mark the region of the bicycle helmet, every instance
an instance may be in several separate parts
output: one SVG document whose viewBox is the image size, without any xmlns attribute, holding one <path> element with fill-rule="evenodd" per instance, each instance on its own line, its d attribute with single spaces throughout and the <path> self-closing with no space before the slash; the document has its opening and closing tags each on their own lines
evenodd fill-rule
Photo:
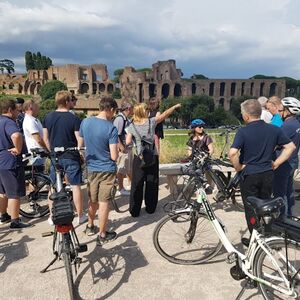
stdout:
<svg viewBox="0 0 300 300">
<path fill-rule="evenodd" d="M 282 99 L 281 102 L 284 108 L 285 106 L 290 112 L 291 113 L 296 115 L 300 115 L 300 101 L 297 99 L 293 97 L 286 97 Z"/>
<path fill-rule="evenodd" d="M 200 126 L 204 127 L 206 124 L 202 119 L 196 119 L 192 121 L 191 124 L 191 128 L 194 128 Z"/>
</svg>

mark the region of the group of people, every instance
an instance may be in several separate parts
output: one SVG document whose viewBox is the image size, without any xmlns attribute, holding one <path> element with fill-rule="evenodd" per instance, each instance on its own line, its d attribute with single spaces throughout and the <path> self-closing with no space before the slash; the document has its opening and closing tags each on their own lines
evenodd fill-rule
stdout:
<svg viewBox="0 0 300 300">
<path fill-rule="evenodd" d="M 158 112 L 158 102 L 153 98 L 148 105 L 142 103 L 137 105 L 124 101 L 119 109 L 115 100 L 109 97 L 102 97 L 99 102 L 99 113 L 95 116 L 88 117 L 82 121 L 72 112 L 77 100 L 69 91 L 58 91 L 55 97 L 56 110 L 47 114 L 42 123 L 37 119 L 39 111 L 39 104 L 31 100 L 21 103 L 17 100 L 9 98 L 1 100 L 0 136 L 0 223 L 10 222 L 10 229 L 22 229 L 32 225 L 21 222 L 19 217 L 20 199 L 26 193 L 25 188 L 24 169 L 21 154 L 33 148 L 43 148 L 50 153 L 56 147 L 85 147 L 85 161 L 88 172 L 88 190 L 89 200 L 87 217 L 83 211 L 83 198 L 81 190 L 82 176 L 81 165 L 82 153 L 78 151 L 70 151 L 63 154 L 59 159 L 59 163 L 63 170 L 67 181 L 72 187 L 74 203 L 78 216 L 77 223 L 81 224 L 87 221 L 86 234 L 90 235 L 98 233 L 97 243 L 102 244 L 116 238 L 116 233 L 107 230 L 107 225 L 109 214 L 109 204 L 112 195 L 111 191 L 117 178 L 119 186 L 118 194 L 130 197 L 130 212 L 133 218 L 139 216 L 143 199 L 145 199 L 146 212 L 151 214 L 155 212 L 158 200 L 158 165 L 159 137 L 157 136 L 159 125 L 181 105 L 179 103 L 162 113 Z M 155 154 L 154 163 L 149 167 L 142 167 L 142 139 L 146 136 L 153 140 Z M 31 161 L 33 166 L 43 170 L 45 161 L 40 158 L 36 158 Z M 125 176 L 131 184 L 130 191 L 125 189 L 124 184 Z M 55 184 L 55 172 L 52 166 L 50 172 L 51 181 Z M 99 230 L 94 224 L 97 211 L 99 216 Z M 48 220 L 52 224 L 51 214 Z"/>
</svg>

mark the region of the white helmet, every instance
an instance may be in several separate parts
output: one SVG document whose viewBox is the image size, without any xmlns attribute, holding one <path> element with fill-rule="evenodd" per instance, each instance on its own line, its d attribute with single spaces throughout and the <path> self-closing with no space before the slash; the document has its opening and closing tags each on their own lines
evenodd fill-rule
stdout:
<svg viewBox="0 0 300 300">
<path fill-rule="evenodd" d="M 287 108 L 290 112 L 291 113 L 296 115 L 300 115 L 300 101 L 297 99 L 293 97 L 286 97 L 281 100 L 282 105 Z"/>
</svg>

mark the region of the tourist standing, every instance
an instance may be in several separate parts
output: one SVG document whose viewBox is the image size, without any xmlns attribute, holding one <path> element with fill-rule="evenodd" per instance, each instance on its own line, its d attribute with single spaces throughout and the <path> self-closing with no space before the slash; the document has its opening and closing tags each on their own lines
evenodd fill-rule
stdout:
<svg viewBox="0 0 300 300">
<path fill-rule="evenodd" d="M 272 193 L 273 173 L 273 169 L 277 169 L 281 164 L 289 158 L 295 149 L 295 145 L 285 135 L 280 128 L 266 123 L 260 119 L 261 113 L 261 106 L 257 100 L 252 99 L 244 101 L 241 105 L 241 113 L 246 126 L 239 129 L 236 134 L 233 143 L 229 152 L 229 157 L 233 165 L 237 172 L 243 171 L 243 177 L 240 183 L 242 198 L 244 204 L 247 223 L 250 233 L 253 229 L 253 225 L 250 220 L 254 215 L 251 207 L 247 206 L 246 199 L 250 196 L 255 196 L 262 199 L 270 199 Z M 274 149 L 278 146 L 284 148 L 274 162 L 272 160 Z"/>
<path fill-rule="evenodd" d="M 286 211 L 288 216 L 292 216 L 292 208 L 295 204 L 294 196 L 293 179 L 295 170 L 298 168 L 298 154 L 300 143 L 300 123 L 298 117 L 297 117 L 300 113 L 300 101 L 295 98 L 291 97 L 286 97 L 281 100 L 281 106 L 279 110 L 281 117 L 283 120 L 282 130 L 291 141 L 295 144 L 296 148 L 295 150 L 288 160 L 279 166 L 274 172 L 273 193 L 275 197 L 282 196 L 286 201 Z M 277 156 L 281 153 L 281 149 L 275 152 Z"/>
<path fill-rule="evenodd" d="M 0 105 L 1 114 L 0 119 L 0 194 L 3 194 L 0 197 L 0 223 L 10 222 L 10 229 L 14 229 L 18 230 L 32 226 L 29 224 L 22 223 L 19 218 L 20 201 L 20 197 L 25 196 L 25 184 L 24 171 L 21 154 L 23 143 L 23 138 L 15 121 L 19 112 L 16 108 L 16 104 L 14 99 L 7 98 L 1 100 Z M 8 207 L 10 215 L 6 212 Z"/>
<path fill-rule="evenodd" d="M 109 97 L 103 97 L 100 101 L 99 108 L 99 112 L 97 116 L 88 118 L 83 121 L 80 128 L 80 135 L 83 139 L 86 147 L 86 161 L 88 172 L 88 182 L 89 204 L 88 223 L 86 229 L 86 235 L 92 235 L 96 233 L 96 229 L 94 225 L 94 221 L 97 210 L 99 217 L 99 233 L 97 237 L 97 244 L 100 245 L 115 239 L 117 235 L 116 232 L 107 230 L 107 225 L 110 209 L 109 207 L 112 195 L 111 191 L 114 185 L 117 170 L 116 161 L 118 157 L 118 133 L 117 128 L 112 124 L 112 119 L 118 107 L 116 101 Z"/>
<path fill-rule="evenodd" d="M 266 104 L 266 107 L 268 111 L 272 114 L 271 124 L 277 126 L 277 127 L 281 127 L 283 123 L 283 122 L 279 113 L 279 110 L 281 106 L 281 100 L 276 96 L 272 96 L 274 97 L 270 97 Z"/>
<path fill-rule="evenodd" d="M 273 117 L 271 113 L 266 109 L 266 105 L 268 100 L 268 98 L 262 96 L 257 99 L 261 106 L 262 110 L 261 116 L 260 119 L 264 121 L 268 124 L 271 123 L 272 117 Z"/>
<path fill-rule="evenodd" d="M 120 195 L 129 196 L 131 191 L 126 190 L 124 186 L 124 179 L 126 174 L 131 182 L 132 174 L 132 145 L 126 145 L 126 128 L 130 124 L 129 117 L 132 116 L 133 110 L 133 105 L 127 101 L 123 101 L 120 108 L 120 112 L 118 114 L 115 118 L 113 124 L 117 128 L 118 132 L 118 146 L 119 154 L 117 164 L 118 171 L 117 172 L 117 176 L 119 189 L 116 195 Z"/>
<path fill-rule="evenodd" d="M 133 152 L 134 152 L 133 163 L 133 172 L 130 197 L 130 204 L 129 211 L 133 217 L 138 217 L 140 213 L 143 198 L 145 199 L 146 211 L 147 213 L 151 214 L 155 212 L 158 200 L 158 194 L 159 180 L 158 176 L 159 170 L 158 153 L 155 146 L 155 160 L 152 166 L 146 167 L 142 167 L 141 151 L 142 153 L 141 137 L 146 137 L 154 142 L 155 126 L 163 121 L 175 111 L 175 109 L 181 107 L 181 104 L 177 104 L 168 109 L 160 115 L 149 119 L 147 107 L 145 103 L 141 103 L 134 107 L 133 117 L 133 121 L 127 129 L 126 144 L 129 145 L 134 141 L 135 145 Z"/>
<path fill-rule="evenodd" d="M 68 111 L 73 106 L 71 93 L 67 91 L 60 91 L 56 93 L 55 102 L 57 107 L 56 111 L 48 113 L 44 119 L 43 128 L 44 139 L 49 151 L 53 151 L 54 147 L 76 147 L 79 145 L 80 135 L 79 137 L 80 119 L 76 116 Z M 59 163 L 62 167 L 72 188 L 74 202 L 78 216 L 78 224 L 81 224 L 87 221 L 87 216 L 83 214 L 83 199 L 81 190 L 82 172 L 81 173 L 80 155 L 78 151 L 69 151 L 60 156 Z M 54 166 L 51 166 L 50 171 L 50 175 L 52 182 L 56 182 Z M 48 222 L 51 223 L 51 217 Z"/>
</svg>

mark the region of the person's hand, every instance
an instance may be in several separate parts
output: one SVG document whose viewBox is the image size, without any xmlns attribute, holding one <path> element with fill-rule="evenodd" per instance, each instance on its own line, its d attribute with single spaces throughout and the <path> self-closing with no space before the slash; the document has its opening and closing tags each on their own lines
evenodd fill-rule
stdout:
<svg viewBox="0 0 300 300">
<path fill-rule="evenodd" d="M 176 109 L 181 107 L 181 103 L 177 103 L 179 104 L 174 105 L 175 110 Z"/>
<path fill-rule="evenodd" d="M 272 169 L 275 170 L 279 167 L 279 166 L 276 161 L 272 161 Z"/>
<path fill-rule="evenodd" d="M 16 148 L 15 147 L 13 148 L 8 149 L 8 150 L 12 155 L 16 156 L 20 154 Z"/>
</svg>

